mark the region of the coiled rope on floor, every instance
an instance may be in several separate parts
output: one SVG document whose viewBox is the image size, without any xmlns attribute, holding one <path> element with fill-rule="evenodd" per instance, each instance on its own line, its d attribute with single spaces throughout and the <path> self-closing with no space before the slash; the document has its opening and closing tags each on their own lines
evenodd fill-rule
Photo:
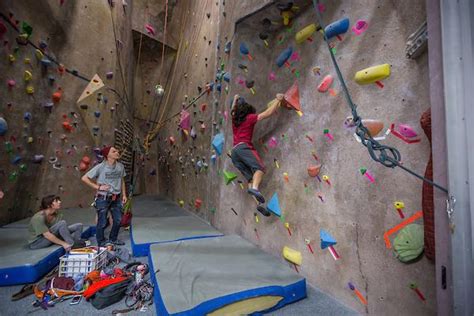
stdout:
<svg viewBox="0 0 474 316">
<path fill-rule="evenodd" d="M 318 22 L 323 31 L 323 37 L 329 51 L 332 62 L 336 71 L 337 76 L 340 82 L 346 99 L 351 111 L 353 117 L 353 121 L 356 127 L 356 135 L 361 139 L 361 143 L 368 149 L 369 154 L 373 160 L 381 164 L 386 167 L 392 168 L 399 167 L 412 175 L 426 182 L 444 192 L 448 193 L 447 189 L 429 179 L 422 176 L 401 164 L 401 154 L 396 148 L 381 144 L 370 135 L 368 129 L 363 125 L 362 120 L 357 111 L 357 105 L 353 103 L 352 99 L 332 50 L 329 43 L 329 40 L 324 31 L 325 27 L 318 9 L 319 0 L 312 0 Z"/>
</svg>

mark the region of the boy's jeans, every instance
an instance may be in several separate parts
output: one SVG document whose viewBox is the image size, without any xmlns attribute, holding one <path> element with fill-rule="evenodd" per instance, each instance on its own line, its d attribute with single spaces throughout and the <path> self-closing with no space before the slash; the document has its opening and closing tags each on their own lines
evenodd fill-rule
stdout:
<svg viewBox="0 0 474 316">
<path fill-rule="evenodd" d="M 112 215 L 113 222 L 109 237 L 109 241 L 116 241 L 119 233 L 121 219 L 122 213 L 122 206 L 121 197 L 119 194 L 114 202 L 112 199 L 105 199 L 99 196 L 95 201 L 95 205 L 98 217 L 96 232 L 97 244 L 101 246 L 105 243 L 104 230 L 107 224 L 107 215 L 109 208 Z"/>
</svg>

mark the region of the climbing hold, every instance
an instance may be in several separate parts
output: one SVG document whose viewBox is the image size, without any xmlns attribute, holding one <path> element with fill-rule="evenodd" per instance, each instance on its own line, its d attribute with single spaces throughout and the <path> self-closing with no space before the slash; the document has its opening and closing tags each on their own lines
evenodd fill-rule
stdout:
<svg viewBox="0 0 474 316">
<path fill-rule="evenodd" d="M 280 10 L 280 14 L 283 19 L 283 25 L 287 26 L 290 24 L 290 20 L 294 15 L 292 11 L 291 11 L 293 7 L 293 2 L 288 2 L 284 3 L 279 3 L 276 7 Z"/>
<path fill-rule="evenodd" d="M 327 139 L 327 140 L 329 143 L 333 141 L 334 141 L 334 137 L 333 136 L 329 131 L 329 129 L 325 129 L 324 128 L 323 133 Z"/>
<path fill-rule="evenodd" d="M 110 71 L 106 73 L 106 78 L 110 80 L 111 79 L 113 78 L 113 73 L 114 72 Z"/>
<path fill-rule="evenodd" d="M 210 159 L 214 166 L 214 164 L 215 164 L 217 159 L 217 155 L 216 154 L 212 154 L 214 155 L 211 155 Z"/>
<path fill-rule="evenodd" d="M 103 81 L 102 80 L 98 75 L 99 74 L 95 74 L 91 81 L 88 84 L 77 101 L 76 103 L 80 103 L 81 102 L 86 98 L 103 87 L 104 85 Z"/>
<path fill-rule="evenodd" d="M 73 127 L 71 126 L 70 122 L 66 121 L 65 120 L 62 124 L 63 129 L 69 132 L 72 132 L 73 131 Z"/>
<path fill-rule="evenodd" d="M 148 35 L 155 36 L 156 32 L 155 34 L 155 28 L 150 24 L 148 23 L 144 25 L 146 31 Z"/>
<path fill-rule="evenodd" d="M 13 146 L 11 142 L 7 141 L 5 142 L 4 142 L 6 154 L 7 153 L 9 154 L 13 152 Z"/>
<path fill-rule="evenodd" d="M 3 136 L 7 133 L 8 129 L 8 125 L 6 120 L 2 117 L 0 117 L 0 136 Z"/>
<path fill-rule="evenodd" d="M 14 87 L 16 86 L 16 81 L 12 79 L 11 79 L 7 81 L 7 85 L 10 90 Z"/>
<path fill-rule="evenodd" d="M 251 92 L 254 96 L 256 92 L 254 88 L 253 89 L 255 82 L 254 80 L 245 80 L 245 84 L 246 88 L 248 88 Z"/>
<path fill-rule="evenodd" d="M 231 46 L 231 42 L 229 41 L 227 42 L 226 43 L 224 49 L 224 53 L 229 54 L 230 54 Z"/>
<path fill-rule="evenodd" d="M 10 182 L 11 181 L 12 182 L 16 180 L 18 176 L 18 172 L 14 171 L 12 172 L 11 172 L 8 178 Z"/>
<path fill-rule="evenodd" d="M 296 110 L 296 111 L 301 112 L 301 107 L 299 94 L 299 90 L 297 81 L 295 81 L 293 85 L 287 90 L 284 96 L 284 98 L 286 102 L 286 106 L 288 107 L 290 106 Z"/>
<path fill-rule="evenodd" d="M 32 118 L 32 114 L 29 112 L 25 112 L 24 115 L 24 117 L 23 117 L 26 122 L 30 122 L 31 118 Z"/>
<path fill-rule="evenodd" d="M 224 145 L 224 135 L 223 133 L 219 133 L 214 136 L 212 143 L 212 145 L 218 156 L 219 154 L 219 157 L 222 153 Z"/>
<path fill-rule="evenodd" d="M 1 20 L 0 23 L 0 38 L 1 40 L 6 33 L 7 31 L 7 29 L 5 25 Z"/>
<path fill-rule="evenodd" d="M 51 86 L 53 85 L 56 79 L 55 78 L 53 75 L 49 75 L 48 78 L 49 82 Z"/>
<path fill-rule="evenodd" d="M 306 40 L 311 41 L 312 41 L 311 37 L 313 33 L 317 30 L 317 28 L 316 24 L 312 23 L 313 24 L 308 25 L 299 31 L 295 34 L 295 39 L 297 44 L 300 44 L 306 41 Z"/>
<path fill-rule="evenodd" d="M 95 111 L 94 114 L 95 117 L 98 118 L 100 117 L 101 113 L 100 111 Z"/>
<path fill-rule="evenodd" d="M 366 31 L 368 27 L 368 23 L 364 20 L 357 20 L 355 24 L 352 28 L 353 33 L 357 36 L 361 35 L 362 33 Z"/>
<path fill-rule="evenodd" d="M 398 132 L 403 136 L 408 138 L 412 138 L 418 136 L 418 135 L 414 129 L 410 126 L 406 124 L 400 124 L 398 127 Z"/>
<path fill-rule="evenodd" d="M 298 251 L 293 249 L 286 246 L 283 247 L 282 253 L 283 257 L 290 262 L 297 265 L 301 265 L 302 263 L 302 257 L 301 252 Z"/>
<path fill-rule="evenodd" d="M 59 64 L 58 68 L 57 69 L 58 73 L 61 75 L 63 75 L 65 73 L 66 69 L 64 65 L 63 64 Z"/>
<path fill-rule="evenodd" d="M 326 26 L 324 31 L 326 36 L 328 40 L 335 36 L 340 40 L 342 40 L 343 39 L 339 36 L 342 34 L 346 33 L 349 28 L 349 18 L 343 18 L 341 19 L 336 21 Z"/>
<path fill-rule="evenodd" d="M 52 94 L 52 100 L 55 104 L 60 102 L 62 97 L 62 88 L 58 88 L 58 90 Z"/>
<path fill-rule="evenodd" d="M 179 200 L 179 202 L 178 202 L 180 207 L 184 207 L 185 202 L 183 200 Z"/>
<path fill-rule="evenodd" d="M 323 78 L 322 82 L 318 85 L 318 91 L 323 93 L 327 91 L 331 86 L 333 82 L 333 76 L 331 75 L 327 75 Z"/>
<path fill-rule="evenodd" d="M 21 156 L 18 155 L 16 156 L 13 158 L 12 157 L 11 163 L 15 165 L 19 163 L 22 159 Z"/>
<path fill-rule="evenodd" d="M 404 213 L 403 212 L 404 207 L 405 209 L 405 204 L 401 201 L 398 201 L 394 202 L 394 205 L 401 219 L 404 219 L 405 217 Z"/>
<path fill-rule="evenodd" d="M 25 69 L 24 76 L 24 81 L 28 81 L 32 80 L 32 73 L 30 71 L 26 70 Z"/>
<path fill-rule="evenodd" d="M 371 137 L 374 137 L 379 134 L 382 129 L 384 128 L 384 124 L 382 121 L 370 119 L 364 119 L 363 118 L 362 123 L 368 130 Z"/>
<path fill-rule="evenodd" d="M 250 54 L 249 50 L 245 42 L 242 42 L 240 45 L 239 49 L 241 54 L 244 55 L 246 55 L 250 62 L 251 61 L 253 60 L 253 58 Z"/>
<path fill-rule="evenodd" d="M 47 45 L 46 41 L 42 40 L 40 40 L 39 43 L 39 48 L 43 50 L 46 49 L 48 45 Z"/>
<path fill-rule="evenodd" d="M 363 176 L 365 176 L 371 183 L 375 183 L 375 180 L 371 173 L 366 169 L 368 168 L 363 168 L 365 167 L 359 169 L 359 170 Z"/>
<path fill-rule="evenodd" d="M 194 205 L 196 209 L 199 209 L 202 205 L 202 200 L 198 198 L 196 199 L 195 200 Z"/>
<path fill-rule="evenodd" d="M 37 163 L 37 164 L 42 162 L 44 158 L 44 155 L 36 154 L 38 155 L 34 155 L 32 161 L 33 163 Z"/>
<path fill-rule="evenodd" d="M 410 224 L 405 227 L 401 230 L 394 239 L 393 245 L 396 256 L 401 262 L 408 263 L 414 260 L 419 257 L 422 253 L 424 248 L 424 230 L 422 225 L 416 224 Z"/>
<path fill-rule="evenodd" d="M 224 81 L 229 82 L 230 82 L 231 78 L 231 74 L 229 72 L 225 72 L 223 76 Z"/>
<path fill-rule="evenodd" d="M 226 171 L 224 169 L 223 176 L 224 174 L 225 184 L 227 185 L 237 178 L 237 174 L 233 173 L 234 172 Z"/>
<path fill-rule="evenodd" d="M 319 175 L 321 167 L 321 164 L 317 164 L 319 165 L 313 165 L 308 167 L 307 171 L 309 176 L 311 177 L 315 177 Z"/>
<path fill-rule="evenodd" d="M 172 145 L 174 145 L 175 141 L 175 138 L 172 136 L 170 136 L 168 140 L 169 140 L 169 144 Z"/>
<path fill-rule="evenodd" d="M 328 248 L 331 254 L 335 260 L 338 260 L 340 257 L 336 251 L 333 246 L 337 244 L 337 241 L 326 231 L 322 229 L 320 229 L 320 238 L 321 242 L 320 246 L 322 250 Z"/>
<path fill-rule="evenodd" d="M 25 21 L 22 21 L 21 24 L 21 33 L 25 33 L 29 36 L 27 37 L 31 36 L 32 32 L 33 32 L 33 28 Z"/>
<path fill-rule="evenodd" d="M 282 214 L 277 193 L 275 192 L 274 194 L 268 203 L 267 208 L 270 212 L 274 213 L 276 216 L 281 217 Z"/>
<path fill-rule="evenodd" d="M 190 113 L 187 111 L 183 109 L 180 114 L 180 119 L 179 126 L 182 130 L 183 132 L 188 133 L 190 128 L 191 123 L 190 120 Z"/>
<path fill-rule="evenodd" d="M 45 67 L 49 67 L 51 65 L 51 61 L 47 58 L 42 58 L 41 61 L 42 66 Z"/>
<path fill-rule="evenodd" d="M 385 87 L 380 81 L 390 76 L 391 71 L 390 70 L 390 64 L 382 64 L 380 65 L 374 66 L 358 71 L 355 75 L 354 79 L 357 83 L 362 85 L 367 84 L 375 83 L 381 88 Z"/>
<path fill-rule="evenodd" d="M 291 56 L 293 52 L 293 48 L 291 46 L 282 51 L 276 60 L 276 63 L 278 67 L 282 67 L 285 63 L 289 68 L 288 60 Z"/>
<path fill-rule="evenodd" d="M 269 45 L 267 40 L 269 36 L 268 33 L 264 32 L 260 32 L 262 33 L 259 33 L 259 37 L 264 43 L 267 48 Z"/>
<path fill-rule="evenodd" d="M 35 56 L 37 59 L 37 60 L 41 61 L 44 57 L 44 55 L 42 51 L 38 49 L 36 49 L 35 52 Z"/>
<path fill-rule="evenodd" d="M 32 95 L 35 91 L 33 86 L 27 86 L 26 89 L 26 93 L 31 95 L 31 93 Z"/>
</svg>

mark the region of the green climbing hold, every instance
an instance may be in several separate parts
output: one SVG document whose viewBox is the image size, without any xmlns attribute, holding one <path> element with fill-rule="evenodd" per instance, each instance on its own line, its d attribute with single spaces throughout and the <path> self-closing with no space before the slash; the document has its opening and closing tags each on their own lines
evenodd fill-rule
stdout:
<svg viewBox="0 0 474 316">
<path fill-rule="evenodd" d="M 19 167 L 19 168 L 21 172 L 25 172 L 27 169 L 27 165 L 25 164 L 21 164 Z"/>
<path fill-rule="evenodd" d="M 236 174 L 232 172 L 224 171 L 224 177 L 226 186 L 227 185 L 237 178 L 237 175 Z"/>
<path fill-rule="evenodd" d="M 5 148 L 6 152 L 10 154 L 11 153 L 13 152 L 13 145 L 9 142 L 8 141 L 3 144 L 5 144 Z"/>
<path fill-rule="evenodd" d="M 9 178 L 8 176 L 9 181 L 13 182 L 14 181 L 17 179 L 18 173 L 15 171 L 13 171 L 9 176 Z"/>
<path fill-rule="evenodd" d="M 393 245 L 397 258 L 402 262 L 407 263 L 417 258 L 422 254 L 424 247 L 424 230 L 422 225 L 416 224 L 410 224 L 401 230 L 395 238 Z"/>
<path fill-rule="evenodd" d="M 21 29 L 22 33 L 26 33 L 28 36 L 28 37 L 32 35 L 33 29 L 27 22 L 23 21 L 22 21 L 21 25 Z"/>
</svg>

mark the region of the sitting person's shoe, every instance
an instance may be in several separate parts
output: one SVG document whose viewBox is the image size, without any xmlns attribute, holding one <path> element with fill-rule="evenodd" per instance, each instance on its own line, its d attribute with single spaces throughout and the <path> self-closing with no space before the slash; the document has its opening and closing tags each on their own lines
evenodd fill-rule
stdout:
<svg viewBox="0 0 474 316">
<path fill-rule="evenodd" d="M 82 240 L 76 240 L 72 246 L 71 249 L 75 249 L 82 248 L 86 247 L 86 242 Z"/>
<path fill-rule="evenodd" d="M 117 246 L 121 246 L 125 245 L 125 242 L 122 241 L 118 239 L 116 240 L 110 240 L 109 242 Z"/>
<path fill-rule="evenodd" d="M 257 206 L 257 210 L 263 215 L 267 217 L 271 215 L 271 211 L 270 213 L 263 204 Z"/>
<path fill-rule="evenodd" d="M 263 195 L 257 190 L 252 188 L 251 188 L 247 190 L 248 193 L 254 196 L 259 203 L 265 203 L 265 199 Z"/>
</svg>

